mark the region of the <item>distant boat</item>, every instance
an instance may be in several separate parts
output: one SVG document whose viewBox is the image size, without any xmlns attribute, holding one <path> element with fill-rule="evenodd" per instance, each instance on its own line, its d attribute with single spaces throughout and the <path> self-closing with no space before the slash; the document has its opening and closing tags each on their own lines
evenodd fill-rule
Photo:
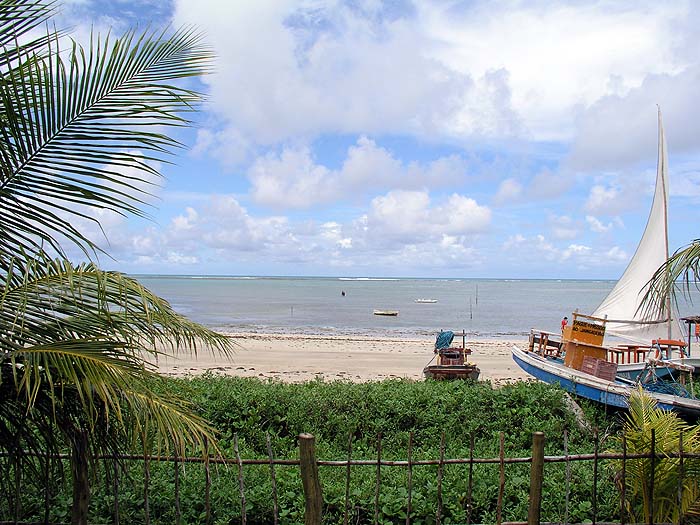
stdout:
<svg viewBox="0 0 700 525">
<path fill-rule="evenodd" d="M 438 302 L 437 299 L 429 299 L 422 298 L 418 299 L 415 299 L 414 302 L 417 303 L 436 303 Z"/>
<path fill-rule="evenodd" d="M 374 315 L 385 316 L 398 316 L 399 312 L 398 310 L 381 310 L 375 309 L 373 312 Z"/>
</svg>

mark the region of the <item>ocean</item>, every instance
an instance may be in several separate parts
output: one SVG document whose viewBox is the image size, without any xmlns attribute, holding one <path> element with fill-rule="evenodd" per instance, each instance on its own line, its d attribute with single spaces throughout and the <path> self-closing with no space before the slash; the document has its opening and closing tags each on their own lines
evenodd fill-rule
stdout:
<svg viewBox="0 0 700 525">
<path fill-rule="evenodd" d="M 225 332 L 240 332 L 333 335 L 354 335 L 415 338 L 432 337 L 441 330 L 465 331 L 474 338 L 519 338 L 528 336 L 531 327 L 558 333 L 561 319 L 577 309 L 582 313 L 591 313 L 614 286 L 615 281 L 572 280 L 451 279 L 284 277 L 143 276 L 135 276 L 152 291 L 169 301 L 176 311 L 208 327 Z M 399 310 L 399 316 L 389 317 L 373 315 L 373 309 Z M 436 299 L 437 303 L 416 303 L 415 299 Z M 684 305 L 681 309 L 682 315 L 689 315 L 692 306 Z"/>
</svg>

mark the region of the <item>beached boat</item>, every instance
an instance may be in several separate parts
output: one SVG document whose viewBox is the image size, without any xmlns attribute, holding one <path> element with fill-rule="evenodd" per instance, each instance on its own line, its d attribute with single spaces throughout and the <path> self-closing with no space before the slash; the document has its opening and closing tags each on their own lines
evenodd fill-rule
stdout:
<svg viewBox="0 0 700 525">
<path fill-rule="evenodd" d="M 656 187 L 650 215 L 642 238 L 631 262 L 611 292 L 590 316 L 574 312 L 573 323 L 563 328 L 561 335 L 532 329 L 527 350 L 513 347 L 512 355 L 517 364 L 531 375 L 543 381 L 559 384 L 567 390 L 587 398 L 614 406 L 626 406 L 625 401 L 632 388 L 639 386 L 652 393 L 662 407 L 700 415 L 700 401 L 693 398 L 682 383 L 685 374 L 695 372 L 700 360 L 690 357 L 690 338 L 685 345 L 679 317 L 672 307 L 670 298 L 664 302 L 654 316 L 640 306 L 643 296 L 642 292 L 654 273 L 668 258 L 667 217 L 667 201 L 668 181 L 666 145 L 659 111 L 659 151 Z M 617 342 L 612 344 L 605 341 L 605 336 L 613 336 Z"/>
<path fill-rule="evenodd" d="M 419 299 L 415 299 L 414 302 L 417 303 L 430 304 L 439 302 L 436 300 L 438 299 L 427 299 L 421 298 Z"/>
<path fill-rule="evenodd" d="M 445 380 L 462 379 L 478 380 L 480 373 L 480 369 L 473 363 L 467 362 L 466 357 L 471 354 L 471 349 L 466 347 L 466 333 L 463 329 L 462 334 L 462 347 L 453 347 L 454 332 L 450 331 L 442 331 L 437 335 L 434 351 L 434 357 L 423 370 L 424 377 L 428 379 Z M 430 364 L 435 360 L 435 364 Z"/>
<path fill-rule="evenodd" d="M 691 417 L 700 417 L 700 400 L 691 397 L 680 383 L 659 380 L 646 383 L 638 383 L 619 376 L 607 365 L 600 366 L 601 362 L 611 364 L 603 360 L 595 361 L 586 359 L 587 371 L 579 370 L 564 364 L 563 360 L 542 355 L 512 346 L 512 358 L 525 372 L 542 381 L 552 384 L 558 384 L 567 391 L 584 398 L 617 408 L 627 408 L 630 394 L 640 386 L 657 401 L 659 408 L 676 411 Z M 598 376 L 607 374 L 607 378 Z"/>
<path fill-rule="evenodd" d="M 661 352 L 663 358 L 680 364 L 700 367 L 700 359 L 691 357 L 691 330 L 695 318 L 685 318 L 688 327 L 687 338 L 684 345 L 685 332 L 679 314 L 673 306 L 671 298 L 667 296 L 658 309 L 652 313 L 642 306 L 645 289 L 654 274 L 669 258 L 668 230 L 668 197 L 669 187 L 667 150 L 660 110 L 658 120 L 658 160 L 655 193 L 646 227 L 633 257 L 613 289 L 592 313 L 592 317 L 606 320 L 606 336 L 617 340 L 605 342 L 618 350 L 609 354 L 619 366 L 619 371 L 633 375 L 644 369 L 646 357 L 653 357 Z M 659 341 L 667 341 L 667 345 L 660 347 Z"/>
<path fill-rule="evenodd" d="M 399 312 L 398 310 L 380 310 L 376 309 L 372 311 L 374 315 L 383 316 L 398 316 Z"/>
</svg>

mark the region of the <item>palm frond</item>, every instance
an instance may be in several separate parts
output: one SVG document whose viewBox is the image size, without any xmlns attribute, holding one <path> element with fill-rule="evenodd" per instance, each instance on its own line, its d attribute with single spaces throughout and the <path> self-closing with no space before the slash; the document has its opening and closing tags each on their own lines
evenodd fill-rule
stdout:
<svg viewBox="0 0 700 525">
<path fill-rule="evenodd" d="M 29 409 L 40 395 L 47 390 L 57 403 L 64 388 L 72 389 L 86 412 L 95 420 L 95 407 L 101 407 L 121 419 L 124 393 L 154 376 L 154 366 L 145 359 L 178 350 L 195 351 L 199 345 L 206 345 L 226 356 L 232 351 L 234 344 L 231 339 L 195 323 L 174 311 L 167 302 L 153 294 L 135 280 L 116 272 L 106 272 L 89 263 L 73 266 L 69 262 L 42 255 L 37 258 L 13 259 L 6 275 L 0 275 L 0 365 L 9 368 L 17 391 L 25 397 Z"/>
<path fill-rule="evenodd" d="M 44 0 L 1 0 L 0 5 L 0 77 L 10 71 L 18 58 L 24 55 L 44 51 L 52 37 L 43 30 L 41 36 L 33 36 L 49 19 L 54 14 L 56 2 L 48 2 Z"/>
<path fill-rule="evenodd" d="M 696 239 L 690 244 L 678 250 L 660 267 L 656 271 L 645 287 L 643 299 L 639 309 L 650 315 L 665 311 L 665 299 L 669 296 L 677 307 L 678 305 L 679 291 L 681 296 L 690 299 L 692 290 L 698 288 L 698 281 L 700 277 L 700 239 Z"/>
<path fill-rule="evenodd" d="M 0 350 L 11 352 L 23 347 L 51 344 L 58 340 L 72 340 L 83 339 L 119 341 L 124 352 L 141 356 L 145 353 L 155 356 L 160 352 L 184 350 L 196 352 L 200 346 L 206 346 L 228 356 L 234 347 L 232 339 L 193 322 L 175 311 L 167 301 L 154 294 L 136 280 L 118 272 L 103 271 L 93 264 L 85 263 L 75 266 L 63 259 L 53 259 L 42 253 L 36 257 L 12 258 L 5 275 L 0 275 L 0 324 L 5 330 L 0 333 Z"/>
<path fill-rule="evenodd" d="M 180 145 L 176 140 L 158 131 L 154 126 L 184 126 L 190 123 L 183 117 L 202 99 L 200 94 L 175 82 L 207 72 L 212 55 L 196 31 L 185 28 L 171 34 L 148 32 L 137 34 L 133 31 L 118 39 L 94 37 L 87 49 L 75 43 L 66 52 L 58 52 L 59 37 L 55 34 L 47 54 L 18 52 L 16 73 L 0 84 L 0 106 L 3 116 L 0 133 L 0 235 L 5 255 L 22 249 L 34 252 L 44 243 L 60 251 L 57 237 L 62 237 L 90 251 L 96 247 L 65 217 L 80 214 L 77 207 L 84 205 L 126 214 L 143 215 L 145 191 L 140 184 L 143 175 L 160 176 L 152 161 L 166 162 L 165 156 Z M 83 218 L 97 220 L 87 214 Z"/>
<path fill-rule="evenodd" d="M 655 453 L 661 457 L 654 460 L 647 458 L 628 459 L 625 465 L 625 480 L 627 495 L 628 512 L 639 521 L 649 522 L 652 517 L 654 522 L 678 522 L 680 516 L 689 516 L 700 503 L 700 488 L 697 482 L 698 460 L 687 459 L 684 463 L 685 475 L 683 481 L 683 499 L 678 507 L 679 467 L 679 459 L 673 456 L 679 452 L 682 435 L 684 452 L 696 453 L 700 450 L 700 427 L 689 425 L 674 413 L 662 410 L 657 405 L 654 399 L 640 388 L 629 397 L 629 411 L 624 426 L 624 434 L 628 455 L 649 454 L 652 449 L 652 432 L 654 436 L 653 446 Z M 619 472 L 622 467 L 621 461 L 615 461 L 611 466 Z M 652 496 L 654 512 L 653 517 L 649 515 Z M 653 495 L 650 490 L 652 478 L 654 489 Z M 622 436 L 615 440 L 621 445 Z"/>
<path fill-rule="evenodd" d="M 123 413 L 128 415 L 127 433 L 131 436 L 131 448 L 137 448 L 144 445 L 144 436 L 159 449 L 171 450 L 183 456 L 188 446 L 203 451 L 209 444 L 216 452 L 216 431 L 204 419 L 197 415 L 193 405 L 183 398 L 166 398 L 154 392 L 152 383 L 158 379 L 154 378 L 144 383 L 132 383 L 131 388 L 122 392 Z"/>
</svg>

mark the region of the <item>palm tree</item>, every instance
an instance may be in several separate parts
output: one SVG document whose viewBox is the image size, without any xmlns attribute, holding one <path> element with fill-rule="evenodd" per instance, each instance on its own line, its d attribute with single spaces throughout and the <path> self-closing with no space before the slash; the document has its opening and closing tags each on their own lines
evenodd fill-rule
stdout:
<svg viewBox="0 0 700 525">
<path fill-rule="evenodd" d="M 643 291 L 645 292 L 641 307 L 647 312 L 663 311 L 665 299 L 671 296 L 677 305 L 678 291 L 685 297 L 690 298 L 693 289 L 697 290 L 700 279 L 700 239 L 696 239 L 688 245 L 676 251 L 662 266 L 657 269 Z"/>
<path fill-rule="evenodd" d="M 676 457 L 682 444 L 683 452 L 697 455 L 700 451 L 700 426 L 687 424 L 676 413 L 659 409 L 656 405 L 656 401 L 640 388 L 630 396 L 628 413 L 623 428 L 623 434 L 615 440 L 620 448 L 624 437 L 627 456 L 650 454 L 652 447 L 652 431 L 654 436 L 654 450 L 656 459 L 646 458 L 627 459 L 624 466 L 625 478 L 621 476 L 623 465 L 621 459 L 613 462 L 612 467 L 616 471 L 619 484 L 626 483 L 626 510 L 631 523 L 679 523 L 683 520 L 700 518 L 700 462 L 696 459 L 683 458 L 684 475 L 680 478 L 680 459 Z"/>
<path fill-rule="evenodd" d="M 227 354 L 232 348 L 228 339 L 184 318 L 136 281 L 118 273 L 102 271 L 94 263 L 75 265 L 65 260 L 65 245 L 74 244 L 92 259 L 100 250 L 76 225 L 76 217 L 95 221 L 90 208 L 142 216 L 146 193 L 140 178 L 159 176 L 151 161 L 163 161 L 180 144 L 161 130 L 165 126 L 188 126 L 184 114 L 195 109 L 202 96 L 181 83 L 208 70 L 212 56 L 198 33 L 190 29 L 161 33 L 132 31 L 120 38 L 93 36 L 87 48 L 72 41 L 65 47 L 65 34 L 44 27 L 53 14 L 54 4 L 35 0 L 0 0 L 0 397 L 0 445 L 21 461 L 23 449 L 52 450 L 66 442 L 72 446 L 74 485 L 73 523 L 87 523 L 87 466 L 90 450 L 128 445 L 145 447 L 152 437 L 158 446 L 174 446 L 179 453 L 213 438 L 213 431 L 183 400 L 163 399 L 150 388 L 157 377 L 152 361 L 161 353 L 182 349 L 190 351 L 201 343 Z"/>
</svg>

